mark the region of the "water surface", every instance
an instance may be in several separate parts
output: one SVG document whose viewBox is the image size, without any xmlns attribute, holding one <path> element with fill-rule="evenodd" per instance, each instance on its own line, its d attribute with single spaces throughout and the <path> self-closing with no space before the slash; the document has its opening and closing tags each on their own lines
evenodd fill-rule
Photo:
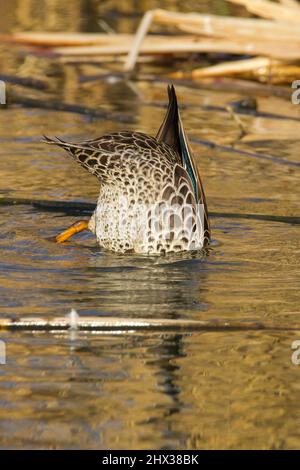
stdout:
<svg viewBox="0 0 300 470">
<path fill-rule="evenodd" d="M 291 363 L 291 343 L 300 337 L 300 333 L 280 329 L 280 325 L 299 325 L 299 166 L 299 122 L 241 116 L 248 133 L 241 141 L 235 121 L 226 113 L 204 110 L 203 105 L 222 106 L 243 96 L 234 92 L 228 93 L 177 86 L 178 100 L 183 104 L 182 117 L 193 146 L 206 191 L 211 218 L 213 241 L 209 256 L 178 259 L 111 254 L 99 250 L 91 234 L 81 234 L 62 246 L 55 245 L 51 240 L 58 232 L 85 214 L 75 214 L 62 210 L 51 211 L 25 204 L 0 204 L 0 317 L 63 316 L 74 307 L 80 315 L 110 316 L 130 318 L 213 319 L 271 322 L 279 328 L 275 331 L 212 331 L 192 333 L 109 332 L 105 334 L 80 333 L 74 340 L 66 333 L 1 332 L 7 348 L 7 364 L 0 367 L 0 447 L 5 448 L 183 449 L 238 448 L 296 448 L 300 446 L 299 419 L 299 368 Z M 127 115 L 135 119 L 135 124 L 95 119 L 75 114 L 17 107 L 0 110 L 1 196 L 6 198 L 95 203 L 98 193 L 98 182 L 58 149 L 40 143 L 41 134 L 58 135 L 66 139 L 92 138 L 110 131 L 133 128 L 155 135 L 165 110 L 155 104 L 167 102 L 165 85 L 160 83 L 99 81 L 91 86 L 81 83 L 80 76 L 96 72 L 93 67 L 58 66 L 48 59 L 19 56 L 15 50 L 3 50 L 2 72 L 36 76 L 56 83 L 46 96 Z M 89 12 L 82 15 L 79 1 L 72 0 L 75 22 L 68 24 L 63 9 L 50 11 L 59 21 L 47 25 L 49 29 L 87 30 L 97 29 Z M 258 98 L 259 110 L 296 116 L 300 113 L 286 99 Z M 18 9 L 17 20 L 7 16 L 6 28 L 21 30 L 39 29 L 22 10 L 22 2 L 16 2 Z M 111 23 L 119 30 L 133 30 L 136 23 L 126 16 L 114 18 Z M 245 154 L 200 145 L 195 139 L 208 140 L 249 152 Z M 226 13 L 223 2 L 214 2 L 215 13 Z M 22 89 L 24 94 L 39 93 Z M 203 2 L 203 12 L 209 2 Z"/>
</svg>

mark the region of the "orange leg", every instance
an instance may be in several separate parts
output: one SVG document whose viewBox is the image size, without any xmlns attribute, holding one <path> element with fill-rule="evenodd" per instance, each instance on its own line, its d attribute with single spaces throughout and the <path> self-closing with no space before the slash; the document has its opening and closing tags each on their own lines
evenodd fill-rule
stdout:
<svg viewBox="0 0 300 470">
<path fill-rule="evenodd" d="M 62 243 L 67 240 L 75 234 L 87 229 L 88 227 L 88 221 L 86 221 L 82 220 L 74 223 L 68 228 L 55 237 L 55 241 L 58 243 Z"/>
</svg>

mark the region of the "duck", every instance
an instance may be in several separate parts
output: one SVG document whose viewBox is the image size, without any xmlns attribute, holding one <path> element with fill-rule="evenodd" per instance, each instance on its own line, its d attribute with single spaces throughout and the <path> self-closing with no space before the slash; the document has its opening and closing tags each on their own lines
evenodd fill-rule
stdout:
<svg viewBox="0 0 300 470">
<path fill-rule="evenodd" d="M 56 243 L 64 243 L 73 235 L 87 229 L 95 235 L 98 243 L 102 249 L 120 253 L 132 253 L 152 255 L 203 250 L 211 241 L 211 232 L 206 200 L 203 186 L 186 133 L 183 126 L 178 106 L 176 92 L 173 84 L 167 87 L 169 103 L 164 119 L 155 137 L 136 131 L 127 131 L 113 132 L 91 140 L 83 140 L 74 143 L 65 141 L 57 137 L 51 138 L 44 135 L 43 142 L 61 147 L 79 164 L 98 179 L 100 186 L 98 201 L 90 220 L 79 220 L 55 237 Z"/>
</svg>

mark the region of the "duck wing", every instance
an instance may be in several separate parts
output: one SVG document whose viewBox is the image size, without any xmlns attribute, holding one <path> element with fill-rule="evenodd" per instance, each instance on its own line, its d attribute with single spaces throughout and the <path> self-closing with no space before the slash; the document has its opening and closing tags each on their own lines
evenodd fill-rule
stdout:
<svg viewBox="0 0 300 470">
<path fill-rule="evenodd" d="M 195 163 L 190 145 L 182 123 L 179 111 L 175 89 L 173 85 L 168 86 L 169 105 L 164 119 L 155 138 L 159 141 L 164 142 L 171 146 L 178 154 L 180 163 L 187 172 L 190 178 L 193 187 L 195 199 L 198 204 L 203 204 L 204 210 L 204 228 L 207 239 L 210 240 L 210 227 L 206 200 L 204 190 L 198 170 Z"/>
</svg>

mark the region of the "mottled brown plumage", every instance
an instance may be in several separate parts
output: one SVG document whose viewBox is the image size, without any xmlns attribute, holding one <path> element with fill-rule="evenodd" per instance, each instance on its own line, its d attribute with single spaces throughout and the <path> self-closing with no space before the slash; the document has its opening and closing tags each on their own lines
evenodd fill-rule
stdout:
<svg viewBox="0 0 300 470">
<path fill-rule="evenodd" d="M 156 138 L 139 132 L 117 132 L 105 135 L 97 139 L 82 141 L 78 143 L 69 143 L 57 138 L 53 139 L 45 137 L 46 143 L 55 144 L 63 148 L 82 166 L 100 180 L 100 191 L 97 206 L 88 226 L 95 234 L 100 245 L 105 248 L 119 252 L 133 251 L 139 253 L 159 254 L 165 252 L 193 250 L 200 250 L 210 240 L 210 230 L 204 193 L 199 174 L 194 162 L 189 144 L 179 115 L 174 87 L 168 87 L 169 105 L 165 118 Z"/>
</svg>

